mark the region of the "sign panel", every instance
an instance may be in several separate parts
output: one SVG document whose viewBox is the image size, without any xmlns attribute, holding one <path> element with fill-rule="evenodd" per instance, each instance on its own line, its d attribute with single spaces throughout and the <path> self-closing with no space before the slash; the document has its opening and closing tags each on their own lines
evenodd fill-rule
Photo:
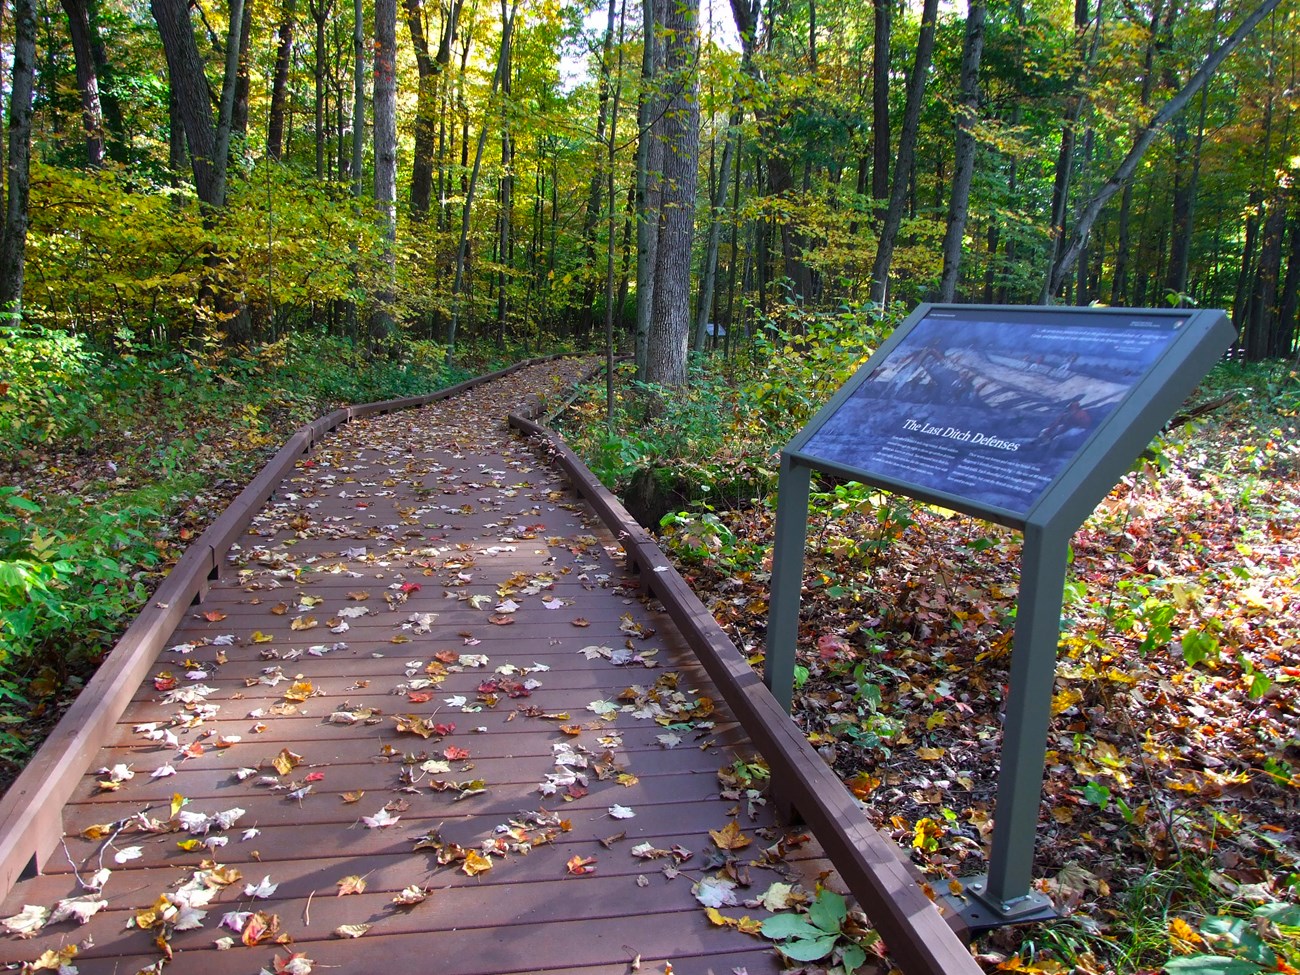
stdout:
<svg viewBox="0 0 1300 975">
<path fill-rule="evenodd" d="M 828 471 L 1024 530 L 1019 592 L 989 874 L 966 884 L 977 902 L 961 913 L 972 928 L 1050 916 L 1051 903 L 1030 886 L 1070 537 L 1237 336 L 1221 311 L 950 305 L 921 305 L 782 452 L 764 681 L 787 710 L 792 698 L 812 470 Z"/>
<path fill-rule="evenodd" d="M 1003 307 L 959 308 L 936 306 L 928 309 L 877 353 L 791 447 L 805 458 L 862 473 L 870 482 L 924 489 L 922 493 L 960 498 L 1023 518 L 1168 348 L 1193 313 L 1134 311 L 1116 314 L 1096 309 L 1015 309 Z"/>
</svg>

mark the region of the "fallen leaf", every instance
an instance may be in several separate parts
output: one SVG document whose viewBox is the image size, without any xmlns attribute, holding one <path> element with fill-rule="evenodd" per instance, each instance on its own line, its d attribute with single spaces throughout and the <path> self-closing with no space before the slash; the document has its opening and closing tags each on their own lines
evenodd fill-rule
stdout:
<svg viewBox="0 0 1300 975">
<path fill-rule="evenodd" d="M 429 895 L 430 891 L 418 885 L 409 885 L 392 897 L 392 903 L 401 906 L 412 906 L 423 902 Z"/>
<path fill-rule="evenodd" d="M 38 905 L 24 905 L 20 913 L 0 920 L 0 924 L 6 932 L 19 938 L 29 938 L 37 934 L 46 923 L 50 913 L 49 909 Z"/>
<path fill-rule="evenodd" d="M 265 899 L 271 897 L 279 885 L 271 882 L 268 874 L 261 882 L 255 885 L 250 883 L 245 885 L 243 893 L 248 897 Z"/>
<path fill-rule="evenodd" d="M 569 873 L 575 875 L 582 875 L 596 872 L 596 857 L 584 857 L 575 854 L 566 862 L 566 868 Z"/>
<path fill-rule="evenodd" d="M 337 881 L 338 891 L 336 896 L 341 896 L 364 893 L 367 886 L 366 880 L 362 876 L 356 875 L 349 875 Z"/>
<path fill-rule="evenodd" d="M 466 854 L 464 862 L 461 868 L 464 873 L 472 877 L 491 870 L 492 866 L 491 861 L 474 850 L 469 850 Z"/>
<path fill-rule="evenodd" d="M 692 886 L 692 893 L 700 903 L 706 907 L 719 908 L 725 906 L 735 906 L 737 902 L 735 891 L 735 881 L 708 875 Z"/>
<path fill-rule="evenodd" d="M 732 820 L 721 830 L 709 830 L 710 836 L 719 849 L 728 851 L 742 849 L 752 844 L 752 839 L 744 835 L 736 821 Z"/>
<path fill-rule="evenodd" d="M 370 930 L 371 925 L 363 923 L 338 925 L 333 932 L 336 936 L 343 938 L 360 938 Z"/>
<path fill-rule="evenodd" d="M 362 820 L 368 828 L 384 828 L 392 825 L 398 822 L 401 817 L 392 815 L 385 807 L 373 816 L 366 817 L 362 817 Z"/>
</svg>

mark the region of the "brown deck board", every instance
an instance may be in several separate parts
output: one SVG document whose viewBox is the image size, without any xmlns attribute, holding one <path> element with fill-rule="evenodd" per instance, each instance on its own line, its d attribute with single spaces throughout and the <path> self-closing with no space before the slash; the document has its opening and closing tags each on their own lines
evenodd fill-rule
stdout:
<svg viewBox="0 0 1300 975">
<path fill-rule="evenodd" d="M 183 618 L 163 651 L 63 811 L 66 851 L 84 879 L 102 862 L 114 871 L 102 893 L 109 905 L 84 926 L 68 920 L 48 927 L 31 940 L 0 939 L 0 964 L 31 960 L 47 948 L 87 941 L 75 962 L 82 973 L 137 972 L 161 958 L 149 932 L 127 928 L 127 921 L 188 879 L 208 856 L 243 875 L 215 897 L 200 928 L 173 933 L 170 972 L 254 972 L 291 949 L 268 944 L 213 950 L 223 912 L 259 909 L 277 914 L 282 932 L 324 972 L 411 971 L 455 975 L 528 972 L 580 975 L 626 972 L 637 953 L 646 972 L 778 972 L 780 960 L 767 942 L 710 924 L 689 888 L 711 868 L 709 832 L 735 819 L 753 842 L 739 861 L 755 860 L 784 833 L 765 806 L 754 817 L 719 793 L 717 770 L 754 751 L 667 616 L 647 608 L 623 565 L 617 541 L 559 477 L 498 425 L 524 385 L 513 378 L 422 409 L 355 420 L 320 442 L 279 486 L 222 564 L 222 577 Z M 529 853 L 492 857 L 492 870 L 473 878 L 412 845 L 430 829 L 467 849 L 492 840 L 499 827 L 539 809 L 559 814 L 571 827 Z M 109 844 L 79 835 L 92 824 L 123 823 L 143 810 L 165 821 L 174 793 L 188 798 L 187 813 L 244 809 L 220 847 L 187 851 L 176 846 L 191 834 L 122 832 Z M 553 745 L 582 746 L 639 777 L 628 786 L 587 773 L 586 793 L 569 801 L 537 790 L 554 765 Z M 69 859 L 55 855 L 43 875 L 19 881 L 0 908 L 5 916 L 79 892 Z M 663 688 L 664 721 L 622 710 L 605 721 L 587 707 L 676 673 L 678 699 Z M 810 886 L 828 866 L 813 843 L 791 850 L 779 872 L 753 865 L 745 896 L 756 897 L 784 874 Z M 392 692 L 447 652 L 487 655 L 487 665 L 445 674 L 423 701 Z M 320 775 L 301 802 L 232 772 L 270 763 L 284 747 L 302 756 L 302 764 L 277 779 L 295 788 Z M 500 693 L 494 705 L 469 714 L 444 702 L 457 694 L 475 703 L 481 682 L 494 677 L 540 682 L 525 698 Z M 413 792 L 403 792 L 404 752 L 434 758 L 450 745 L 468 750 L 446 773 L 420 773 Z M 629 850 L 643 840 L 693 851 L 674 881 L 661 872 L 666 860 L 638 860 Z M 396 730 L 393 714 L 456 724 L 454 732 L 426 739 Z M 585 657 L 588 645 L 654 653 L 654 668 Z M 486 793 L 458 801 L 427 786 L 436 780 L 485 779 Z M 155 681 L 168 671 L 179 690 L 212 687 L 203 704 L 168 703 Z M 204 753 L 186 758 L 135 729 L 151 721 Z M 331 725 L 327 716 L 345 703 L 382 712 L 375 724 Z M 311 681 L 313 692 L 291 715 L 271 714 L 295 680 Z M 94 770 L 124 764 L 137 773 L 114 791 L 100 791 Z M 428 900 L 407 910 L 391 905 L 393 893 L 412 883 L 434 888 Z M 392 801 L 404 804 L 395 825 L 371 830 L 360 821 Z M 366 893 L 335 898 L 335 881 L 350 874 L 367 876 Z M 252 900 L 242 889 L 266 876 L 280 885 L 269 900 Z M 331 936 L 335 925 L 362 922 L 375 926 L 357 941 Z M 596 872 L 578 877 L 565 870 L 571 856 L 596 856 Z M 371 611 L 331 634 L 326 621 L 360 606 Z M 504 627 L 489 621 L 505 597 L 519 604 Z M 568 723 L 529 716 L 521 708 L 570 712 Z M 287 678 L 274 686 L 249 683 L 274 666 Z M 420 613 L 436 614 L 422 633 L 401 626 Z M 383 597 L 405 582 L 409 593 L 390 611 Z M 661 746 L 671 723 L 682 740 L 676 748 Z M 138 846 L 140 857 L 118 865 L 114 854 Z M 614 803 L 633 809 L 634 819 L 611 818 Z M 501 665 L 548 670 L 493 675 Z M 150 779 L 150 772 L 170 763 L 176 775 Z M 294 631 L 292 621 L 310 616 L 318 626 Z M 625 617 L 642 626 L 642 634 L 621 631 Z M 706 696 L 714 713 L 688 713 Z M 357 789 L 366 795 L 350 805 L 340 795 Z M 317 657 L 308 648 L 346 644 Z M 583 728 L 576 737 L 558 730 L 565 723 Z M 624 832 L 607 850 L 598 841 Z M 217 749 L 220 735 L 241 740 Z"/>
</svg>

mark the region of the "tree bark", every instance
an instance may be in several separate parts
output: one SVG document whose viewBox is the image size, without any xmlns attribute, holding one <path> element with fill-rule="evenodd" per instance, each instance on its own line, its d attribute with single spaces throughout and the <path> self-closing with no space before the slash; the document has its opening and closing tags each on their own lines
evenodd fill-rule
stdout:
<svg viewBox="0 0 1300 975">
<path fill-rule="evenodd" d="M 415 219 L 423 219 L 429 211 L 432 194 L 435 145 L 435 112 L 439 83 L 450 61 L 451 44 L 456 32 L 462 8 L 462 0 L 453 0 L 446 9 L 436 53 L 430 57 L 429 43 L 425 32 L 422 0 L 405 0 L 405 8 L 415 54 L 419 80 L 415 121 L 414 148 L 410 186 L 410 210 Z"/>
<path fill-rule="evenodd" d="M 202 59 L 194 37 L 186 0 L 151 0 L 151 9 L 157 23 L 167 61 L 171 92 L 175 99 L 174 123 L 178 115 L 188 145 L 196 191 L 202 204 L 211 207 L 221 207 L 224 197 L 224 177 L 217 172 L 217 133 L 213 123 L 211 102 Z"/>
<path fill-rule="evenodd" d="M 448 331 L 449 354 L 454 354 L 458 329 L 462 314 L 461 303 L 464 284 L 471 214 L 484 150 L 491 125 L 491 119 L 486 117 L 477 142 L 472 169 L 467 181 L 451 297 L 452 313 Z M 502 22 L 501 43 L 495 72 L 491 84 L 490 99 L 494 99 L 501 85 L 504 67 L 509 63 L 512 37 L 519 0 L 501 0 Z"/>
<path fill-rule="evenodd" d="M 889 271 L 898 231 L 901 224 L 914 157 L 926 77 L 932 56 L 936 24 L 938 0 L 924 0 L 920 33 L 912 72 L 909 78 L 904 114 L 888 207 L 881 230 L 873 265 L 870 295 L 872 301 L 880 305 L 886 302 Z"/>
<path fill-rule="evenodd" d="M 513 174 L 514 144 L 508 107 L 512 96 L 513 64 L 513 43 L 503 46 L 502 56 L 503 60 L 499 70 L 503 109 L 501 113 L 501 175 L 499 187 L 500 205 L 498 219 L 498 262 L 501 268 L 498 283 L 497 331 L 499 347 L 504 348 L 505 332 L 509 309 L 509 296 L 508 292 L 513 208 Z"/>
<path fill-rule="evenodd" d="M 273 77 L 268 126 L 267 157 L 278 161 L 281 157 L 284 132 L 285 111 L 288 91 L 288 81 L 294 32 L 296 24 L 296 0 L 284 0 L 281 19 L 277 32 L 278 42 Z"/>
<path fill-rule="evenodd" d="M 1277 336 L 1278 344 L 1276 356 L 1291 356 L 1295 350 L 1298 311 L 1300 311 L 1300 195 L 1296 195 L 1297 204 L 1293 209 L 1289 231 L 1290 246 L 1287 262 L 1287 271 L 1279 306 Z"/>
<path fill-rule="evenodd" d="M 658 84 L 662 69 L 662 54 L 658 28 L 664 17 L 662 0 L 643 0 L 643 33 L 642 92 L 638 110 L 637 189 L 637 232 L 635 357 L 638 380 L 646 379 L 647 347 L 652 313 L 662 192 L 661 172 L 663 159 L 662 122 Z"/>
<path fill-rule="evenodd" d="M 979 107 L 978 77 L 984 39 L 986 8 L 985 0 L 972 0 L 969 4 L 961 68 L 961 101 L 958 107 L 955 168 L 943 248 L 944 263 L 940 284 L 940 301 L 953 301 L 960 272 L 963 241 L 967 219 L 976 148 L 974 127 Z"/>
<path fill-rule="evenodd" d="M 1256 269 L 1243 340 L 1248 361 L 1261 361 L 1276 354 L 1274 336 L 1279 319 L 1278 304 L 1284 231 L 1286 224 L 1285 200 L 1281 192 L 1277 192 L 1269 202 L 1267 216 L 1263 224 L 1261 255 Z"/>
<path fill-rule="evenodd" d="M 87 0 L 62 0 L 62 6 L 68 18 L 70 39 L 73 47 L 77 83 L 80 95 L 87 164 L 91 169 L 99 169 L 103 164 L 105 148 L 103 111 L 100 98 L 98 74 L 92 50 L 91 27 Z"/>
<path fill-rule="evenodd" d="M 616 19 L 616 0 L 608 0 L 607 25 L 602 44 L 598 83 L 598 100 L 595 141 L 595 158 L 590 177 L 581 235 L 585 264 L 588 269 L 585 278 L 581 305 L 579 309 L 576 336 L 579 342 L 584 342 L 590 336 L 595 314 L 594 304 L 598 281 L 596 274 L 596 233 L 602 213 L 601 203 L 606 181 L 602 172 L 606 146 L 607 111 L 612 97 L 612 61 L 614 34 Z"/>
<path fill-rule="evenodd" d="M 354 60 L 351 171 L 353 197 L 359 198 L 363 195 L 365 139 L 366 122 L 365 113 L 365 82 L 366 72 L 363 0 L 354 0 L 353 51 Z"/>
<path fill-rule="evenodd" d="M 690 325 L 690 291 L 691 257 L 697 186 L 699 131 L 699 109 L 696 66 L 698 51 L 698 0 L 675 0 L 669 3 L 665 20 L 664 65 L 670 93 L 664 112 L 663 193 L 655 271 L 655 288 L 647 347 L 646 381 L 666 387 L 680 387 L 686 383 L 686 362 Z"/>
<path fill-rule="evenodd" d="M 314 111 L 315 115 L 315 171 L 317 179 L 325 179 L 325 156 L 327 139 L 325 78 L 326 56 L 326 37 L 325 28 L 333 6 L 333 0 L 309 0 L 309 9 L 315 25 L 314 77 L 315 85 Z M 376 74 L 379 69 L 379 53 L 376 49 Z M 376 9 L 376 30 L 379 22 L 380 11 Z M 376 107 L 375 115 L 377 126 L 379 113 Z M 376 37 L 376 48 L 382 42 Z M 376 99 L 380 95 L 376 87 Z M 378 135 L 376 135 L 376 145 L 378 148 Z"/>
<path fill-rule="evenodd" d="M 8 123 L 7 193 L 5 203 L 5 220 L 0 236 L 0 315 L 5 315 L 13 325 L 21 321 L 25 266 L 25 248 L 29 217 L 30 163 L 32 108 L 35 76 L 36 41 L 36 12 L 33 0 L 15 0 L 11 90 Z"/>
<path fill-rule="evenodd" d="M 872 114 L 873 164 L 871 177 L 872 197 L 882 206 L 889 196 L 889 167 L 891 152 L 889 100 L 889 72 L 893 0 L 874 0 L 874 23 L 872 79 Z"/>
<path fill-rule="evenodd" d="M 743 112 L 737 99 L 732 108 L 721 162 L 718 168 L 718 177 L 712 201 L 710 221 L 705 255 L 702 263 L 694 341 L 694 349 L 701 351 L 705 349 L 708 337 L 708 324 L 712 318 L 721 232 L 721 221 L 727 205 L 728 185 L 731 165 L 743 118 Z"/>
<path fill-rule="evenodd" d="M 1089 233 L 1102 208 L 1132 177 L 1142 157 L 1166 124 L 1182 110 L 1214 73 L 1222 62 L 1256 26 L 1278 6 L 1280 0 L 1265 0 L 1241 22 L 1233 33 L 1209 55 L 1185 85 L 1164 104 L 1139 135 L 1118 168 L 1096 194 L 1082 208 L 1068 246 L 1052 267 L 1048 280 L 1047 295 L 1054 295 L 1071 272 L 1086 242 Z"/>
<path fill-rule="evenodd" d="M 395 284 L 396 190 L 397 141 L 396 122 L 396 32 L 397 0 L 375 0 L 374 110 L 374 197 L 379 214 L 384 242 L 385 280 L 370 317 L 370 344 L 372 353 L 388 338 L 393 326 L 391 306 Z M 322 134 L 318 125 L 317 158 L 318 171 L 321 160 Z M 318 93 L 320 56 L 318 51 Z"/>
<path fill-rule="evenodd" d="M 230 128 L 232 135 L 237 135 L 241 140 L 246 139 L 249 114 L 249 101 L 250 85 L 249 62 L 253 6 L 251 0 L 243 0 L 241 6 L 237 69 L 233 103 L 230 118 Z"/>
</svg>

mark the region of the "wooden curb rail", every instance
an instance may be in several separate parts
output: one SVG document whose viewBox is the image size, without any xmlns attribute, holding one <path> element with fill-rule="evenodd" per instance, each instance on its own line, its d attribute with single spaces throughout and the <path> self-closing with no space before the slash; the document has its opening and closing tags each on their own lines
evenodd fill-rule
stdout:
<svg viewBox="0 0 1300 975">
<path fill-rule="evenodd" d="M 328 433 L 354 419 L 429 405 L 532 366 L 565 356 L 553 355 L 525 360 L 493 373 L 473 378 L 436 392 L 339 409 L 298 429 L 237 497 L 179 559 L 35 755 L 0 801 L 0 895 L 6 895 L 18 879 L 41 871 L 63 837 L 63 807 L 82 780 L 99 749 L 132 698 L 184 614 L 205 595 L 210 581 L 219 575 L 227 549 L 244 533 L 251 521 L 299 459 Z"/>
<path fill-rule="evenodd" d="M 799 812 L 883 938 L 893 958 L 908 975 L 979 975 L 982 971 L 954 929 L 922 889 L 894 843 L 870 825 L 855 798 L 814 749 L 656 543 L 557 435 L 522 416 L 510 415 L 509 425 L 538 441 L 624 546 L 630 570 L 639 572 L 642 588 L 658 597 L 770 767 L 774 785 Z"/>
</svg>

